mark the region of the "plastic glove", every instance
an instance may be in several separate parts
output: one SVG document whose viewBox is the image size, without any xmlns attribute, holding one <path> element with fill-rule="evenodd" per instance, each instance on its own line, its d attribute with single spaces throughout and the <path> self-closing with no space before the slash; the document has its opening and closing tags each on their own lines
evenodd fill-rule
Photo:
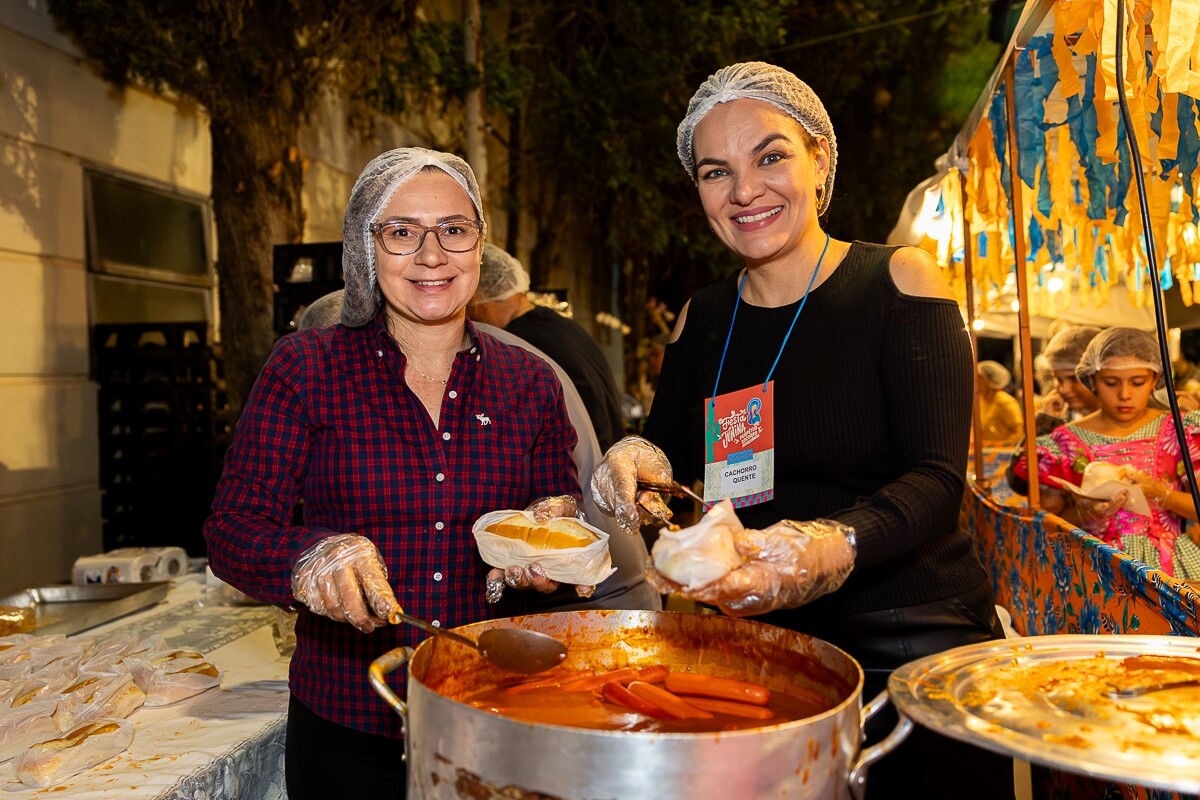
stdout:
<svg viewBox="0 0 1200 800">
<path fill-rule="evenodd" d="M 1125 473 L 1125 479 L 1141 488 L 1149 504 L 1154 508 L 1161 510 L 1165 508 L 1173 489 L 1167 481 L 1129 467 Z"/>
<path fill-rule="evenodd" d="M 578 502 L 573 496 L 565 495 L 540 498 L 531 503 L 525 510 L 532 514 L 535 522 L 543 522 L 556 517 L 572 517 L 583 520 L 587 520 Z"/>
<path fill-rule="evenodd" d="M 1102 531 L 1107 527 L 1111 518 L 1128 502 L 1129 496 L 1128 491 L 1120 490 L 1105 500 L 1093 500 L 1078 496 L 1074 497 L 1075 516 L 1081 527 L 1088 532 Z"/>
<path fill-rule="evenodd" d="M 639 436 L 627 436 L 616 443 L 608 450 L 593 472 L 591 488 L 593 498 L 602 512 L 616 518 L 622 530 L 630 534 L 637 533 L 642 523 L 667 523 L 672 515 L 663 498 L 656 492 L 637 490 L 637 481 L 642 480 L 664 483 L 672 481 L 672 468 L 664 453 L 649 441 Z"/>
<path fill-rule="evenodd" d="M 293 595 L 313 612 L 337 621 L 348 622 L 365 634 L 388 624 L 391 614 L 403 611 L 387 580 L 386 568 L 375 545 L 368 538 L 355 534 L 338 534 L 323 540 L 301 554 L 293 570 L 292 585 Z"/>
<path fill-rule="evenodd" d="M 650 562 L 647 566 L 647 581 L 662 593 L 677 592 L 688 599 L 716 606 L 730 616 L 741 617 L 760 614 L 779 609 L 798 607 L 841 587 L 853 569 L 856 552 L 855 530 L 835 521 L 819 519 L 801 522 L 783 520 L 764 530 L 745 529 L 734 533 L 735 546 L 744 559 L 743 564 L 716 581 L 692 590 L 686 590 L 660 575 Z"/>
<path fill-rule="evenodd" d="M 488 572 L 485 582 L 485 597 L 488 602 L 494 604 L 499 602 L 506 586 L 516 589 L 533 589 L 542 593 L 550 593 L 558 589 L 560 583 L 545 575 L 544 569 L 540 563 L 534 562 L 526 566 L 514 565 L 504 569 L 494 568 Z M 596 589 L 596 585 L 575 585 L 576 595 L 582 598 L 590 598 Z"/>
</svg>

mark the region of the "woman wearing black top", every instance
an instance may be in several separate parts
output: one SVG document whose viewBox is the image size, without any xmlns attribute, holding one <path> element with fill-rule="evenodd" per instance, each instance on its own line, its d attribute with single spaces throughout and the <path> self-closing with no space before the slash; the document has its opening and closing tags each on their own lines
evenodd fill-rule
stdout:
<svg viewBox="0 0 1200 800">
<path fill-rule="evenodd" d="M 819 216 L 828 210 L 837 160 L 836 140 L 828 114 L 812 90 L 787 70 L 757 62 L 728 66 L 709 78 L 693 97 L 678 133 L 679 158 L 695 182 L 711 228 L 746 264 L 738 274 L 696 293 L 679 317 L 643 438 L 628 437 L 612 447 L 592 480 L 597 502 L 633 532 L 647 515 L 669 515 L 659 495 L 636 491 L 636 480 L 704 480 L 706 501 L 732 497 L 746 530 L 738 542 L 744 565 L 689 597 L 731 613 L 803 632 L 836 644 L 856 658 L 867 674 L 864 698 L 884 690 L 889 672 L 908 661 L 949 648 L 1002 637 L 987 576 L 957 520 L 965 479 L 973 382 L 972 354 L 962 318 L 934 259 L 922 250 L 833 240 L 820 228 Z M 958 797 L 966 789 L 981 797 L 1012 797 L 1011 760 L 919 730 L 903 747 L 871 768 L 870 796 Z M 871 738 L 891 724 L 879 719 Z M 814 526 L 815 519 L 833 520 L 840 525 Z"/>
</svg>

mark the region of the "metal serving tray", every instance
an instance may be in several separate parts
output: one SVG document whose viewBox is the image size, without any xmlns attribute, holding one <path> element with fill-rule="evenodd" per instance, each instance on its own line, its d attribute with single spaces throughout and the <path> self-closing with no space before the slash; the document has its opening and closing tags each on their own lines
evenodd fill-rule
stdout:
<svg viewBox="0 0 1200 800">
<path fill-rule="evenodd" d="M 1058 769 L 1124 783 L 1194 794 L 1200 793 L 1200 687 L 1180 680 L 1200 677 L 1200 639 L 1181 636 L 1063 634 L 1030 637 L 963 646 L 904 665 L 889 676 L 889 697 L 902 714 L 940 733 L 997 752 Z M 1160 672 L 1176 687 L 1129 698 L 1114 698 L 1111 693 L 1140 685 L 1161 685 Z"/>
<path fill-rule="evenodd" d="M 157 604 L 165 599 L 170 582 L 147 583 L 78 585 L 68 584 L 29 588 L 5 597 L 0 597 L 0 604 L 35 609 L 35 633 L 72 635 L 106 623 Z"/>
</svg>

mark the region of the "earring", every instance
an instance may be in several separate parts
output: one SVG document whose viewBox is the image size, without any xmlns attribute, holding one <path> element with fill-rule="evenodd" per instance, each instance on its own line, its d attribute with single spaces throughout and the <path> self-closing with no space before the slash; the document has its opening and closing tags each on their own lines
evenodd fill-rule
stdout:
<svg viewBox="0 0 1200 800">
<path fill-rule="evenodd" d="M 817 185 L 815 193 L 818 209 L 823 203 L 823 199 L 825 191 L 825 185 Z"/>
</svg>

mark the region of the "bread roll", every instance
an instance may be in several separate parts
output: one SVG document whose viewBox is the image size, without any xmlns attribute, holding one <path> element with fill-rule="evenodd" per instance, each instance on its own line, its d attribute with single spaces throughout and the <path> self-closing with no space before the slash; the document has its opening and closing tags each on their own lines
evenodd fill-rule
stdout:
<svg viewBox="0 0 1200 800">
<path fill-rule="evenodd" d="M 525 541 L 536 549 L 564 549 L 589 546 L 599 538 L 578 521 L 570 518 L 556 518 L 543 523 L 534 523 L 523 514 L 515 514 L 485 526 L 484 530 L 509 538 L 519 539 Z"/>
<path fill-rule="evenodd" d="M 545 525 L 549 530 L 546 546 L 552 549 L 563 549 L 573 547 L 585 547 L 596 541 L 598 537 L 592 532 L 575 520 L 567 518 L 549 520 Z"/>
<path fill-rule="evenodd" d="M 103 762 L 127 749 L 133 738 L 133 728 L 127 721 L 101 720 L 80 725 L 62 736 L 34 744 L 17 757 L 14 763 L 16 777 L 25 785 L 37 788 L 50 786 L 59 783 L 77 773 Z"/>
<path fill-rule="evenodd" d="M 103 677 L 95 685 L 95 690 L 90 692 L 85 688 L 82 696 L 64 694 L 59 700 L 54 716 L 60 730 L 66 730 L 79 725 L 104 718 L 123 719 L 145 703 L 146 694 L 133 680 L 130 674 L 126 673 Z"/>
<path fill-rule="evenodd" d="M 507 538 L 526 540 L 534 526 L 533 522 L 523 514 L 515 514 L 486 526 L 485 530 Z"/>
</svg>

